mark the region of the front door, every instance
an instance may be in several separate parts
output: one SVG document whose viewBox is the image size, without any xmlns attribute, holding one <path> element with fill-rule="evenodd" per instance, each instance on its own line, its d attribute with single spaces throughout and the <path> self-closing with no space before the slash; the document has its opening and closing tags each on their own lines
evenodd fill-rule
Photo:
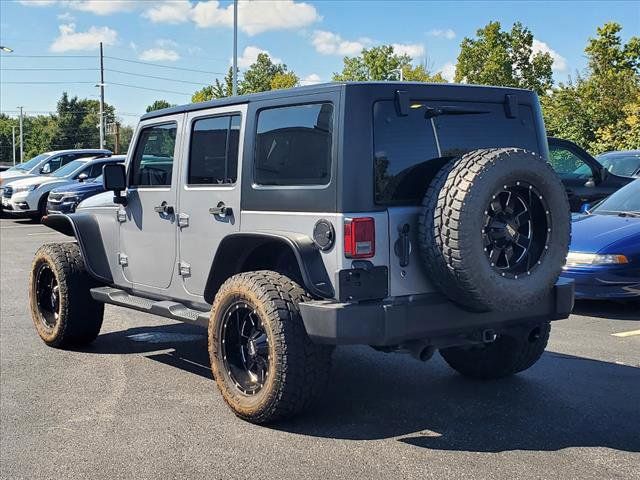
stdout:
<svg viewBox="0 0 640 480">
<path fill-rule="evenodd" d="M 170 285 L 176 262 L 176 207 L 177 175 L 173 175 L 178 168 L 178 162 L 174 160 L 179 150 L 183 114 L 163 118 L 161 123 L 146 122 L 141 125 L 128 167 L 127 204 L 119 216 L 121 222 L 120 233 L 119 261 L 122 266 L 124 277 L 136 287 L 142 290 L 164 289 Z"/>
<path fill-rule="evenodd" d="M 217 247 L 226 236 L 239 230 L 240 212 L 240 168 L 246 111 L 246 104 L 195 112 L 187 115 L 185 129 L 187 138 L 182 147 L 184 163 L 181 172 L 179 207 L 179 266 L 185 289 L 191 295 L 202 296 Z"/>
</svg>

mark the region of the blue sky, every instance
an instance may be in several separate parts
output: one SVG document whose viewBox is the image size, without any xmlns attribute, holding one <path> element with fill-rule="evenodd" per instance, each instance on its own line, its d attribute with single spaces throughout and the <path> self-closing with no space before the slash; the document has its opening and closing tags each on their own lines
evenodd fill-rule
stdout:
<svg viewBox="0 0 640 480">
<path fill-rule="evenodd" d="M 187 103 L 193 91 L 227 71 L 232 51 L 231 2 L 221 1 L 38 0 L 10 1 L 0 0 L 0 44 L 13 48 L 14 53 L 0 53 L 0 110 L 13 115 L 17 106 L 22 105 L 28 113 L 52 111 L 63 90 L 80 97 L 97 98 L 98 64 L 97 43 L 103 40 L 106 56 L 198 71 L 180 70 L 105 58 L 106 102 L 114 104 L 124 123 L 132 124 L 154 99 L 163 98 L 173 103 Z M 356 53 L 363 47 L 389 43 L 410 54 L 418 61 L 427 61 L 432 70 L 451 75 L 462 39 L 490 21 L 498 19 L 506 29 L 515 21 L 523 22 L 535 34 L 536 48 L 553 53 L 555 81 L 563 81 L 585 67 L 584 46 L 597 27 L 608 21 L 621 22 L 625 39 L 640 32 L 640 4 L 634 1 L 548 2 L 503 1 L 499 2 L 307 1 L 287 0 L 276 2 L 260 0 L 240 3 L 239 55 L 242 69 L 261 51 L 268 51 L 271 56 L 284 62 L 306 82 L 329 81 L 332 73 L 341 69 L 343 55 Z M 62 82 L 31 85 L 16 83 L 29 81 Z M 164 80 L 139 75 L 169 78 Z"/>
</svg>

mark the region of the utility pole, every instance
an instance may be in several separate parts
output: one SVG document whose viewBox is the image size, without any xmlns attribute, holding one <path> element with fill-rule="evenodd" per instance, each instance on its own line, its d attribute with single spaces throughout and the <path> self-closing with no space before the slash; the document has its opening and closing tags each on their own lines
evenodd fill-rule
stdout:
<svg viewBox="0 0 640 480">
<path fill-rule="evenodd" d="M 19 124 L 19 135 L 20 155 L 20 162 L 24 162 L 24 157 L 23 136 L 23 108 L 21 105 L 20 107 L 16 107 L 20 109 Z"/>
<path fill-rule="evenodd" d="M 104 109 L 104 78 L 103 55 L 103 45 L 100 41 L 100 109 L 99 113 L 100 117 L 99 130 L 100 128 L 100 149 L 104 149 L 105 137 L 105 132 Z"/>
<path fill-rule="evenodd" d="M 16 126 L 12 126 L 12 150 L 13 166 L 15 166 L 16 162 L 16 141 L 15 134 Z"/>
<path fill-rule="evenodd" d="M 120 123 L 116 121 L 115 126 L 115 155 L 119 154 L 120 134 Z"/>
<path fill-rule="evenodd" d="M 237 82 L 238 84 L 237 75 L 237 39 L 238 17 L 238 0 L 234 0 L 234 20 L 233 43 L 233 56 L 232 89 L 232 95 L 235 96 L 237 95 Z"/>
</svg>

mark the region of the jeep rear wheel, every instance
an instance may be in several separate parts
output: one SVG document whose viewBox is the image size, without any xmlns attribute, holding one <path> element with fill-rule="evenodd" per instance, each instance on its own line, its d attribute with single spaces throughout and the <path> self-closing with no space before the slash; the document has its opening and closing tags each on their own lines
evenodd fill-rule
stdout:
<svg viewBox="0 0 640 480">
<path fill-rule="evenodd" d="M 98 336 L 103 320 L 104 304 L 94 301 L 90 294 L 90 288 L 98 284 L 86 273 L 83 260 L 78 245 L 74 243 L 62 243 L 60 244 L 45 244 L 38 249 L 33 262 L 29 286 L 30 306 L 32 317 L 37 333 L 47 345 L 60 348 L 90 344 Z"/>
<path fill-rule="evenodd" d="M 313 344 L 306 334 L 297 304 L 308 298 L 300 286 L 287 277 L 272 271 L 258 271 L 238 274 L 227 280 L 221 287 L 214 300 L 209 324 L 208 339 L 211 367 L 219 389 L 225 401 L 237 416 L 254 423 L 264 424 L 295 415 L 310 405 L 325 388 L 330 368 L 331 348 Z"/>
<path fill-rule="evenodd" d="M 551 167 L 536 154 L 515 148 L 475 150 L 452 161 L 442 168 L 431 183 L 425 196 L 419 222 L 419 236 L 420 249 L 432 281 L 443 293 L 456 302 L 472 310 L 481 311 L 493 310 L 506 311 L 525 309 L 542 301 L 548 294 L 558 278 L 567 256 L 570 237 L 570 210 L 564 187 Z"/>
<path fill-rule="evenodd" d="M 440 354 L 451 367 L 463 375 L 471 378 L 482 379 L 496 379 L 506 377 L 525 370 L 529 368 L 537 362 L 543 353 L 548 342 L 550 331 L 550 323 L 546 322 L 538 326 L 513 330 L 509 333 L 499 334 L 494 342 L 468 347 L 452 347 L 439 350 Z"/>
</svg>

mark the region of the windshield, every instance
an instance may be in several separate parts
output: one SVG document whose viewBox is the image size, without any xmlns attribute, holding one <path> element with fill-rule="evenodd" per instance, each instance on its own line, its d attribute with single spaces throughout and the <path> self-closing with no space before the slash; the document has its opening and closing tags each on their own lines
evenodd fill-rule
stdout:
<svg viewBox="0 0 640 480">
<path fill-rule="evenodd" d="M 10 169 L 13 170 L 28 171 L 35 167 L 42 161 L 51 156 L 51 154 L 43 153 L 27 161 L 28 162 L 21 163 Z"/>
<path fill-rule="evenodd" d="M 640 214 L 640 179 L 639 179 L 632 182 L 614 193 L 592 210 L 592 213 L 607 214 L 613 213 L 616 214 L 624 212 L 629 213 Z"/>
<path fill-rule="evenodd" d="M 50 175 L 57 177 L 65 177 L 69 175 L 75 171 L 82 166 L 86 164 L 86 161 L 75 160 L 71 162 L 60 168 Z"/>
<path fill-rule="evenodd" d="M 603 154 L 597 157 L 598 161 L 610 172 L 616 175 L 629 177 L 637 174 L 640 170 L 640 153 L 631 152 L 627 153 L 616 152 L 616 153 Z"/>
</svg>

